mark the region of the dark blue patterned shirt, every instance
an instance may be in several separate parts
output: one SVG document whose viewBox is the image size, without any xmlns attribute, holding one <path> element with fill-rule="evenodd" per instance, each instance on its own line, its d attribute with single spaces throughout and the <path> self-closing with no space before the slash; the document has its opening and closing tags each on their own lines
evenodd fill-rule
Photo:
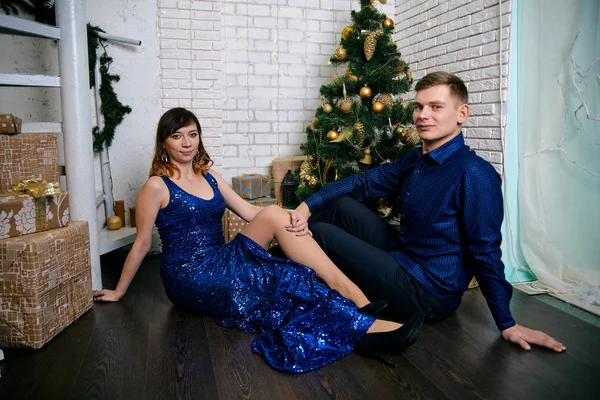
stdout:
<svg viewBox="0 0 600 400">
<path fill-rule="evenodd" d="M 503 203 L 501 189 L 501 178 L 492 165 L 478 156 L 466 146 L 462 133 L 450 141 L 425 155 L 419 147 L 394 163 L 389 163 L 373 168 L 362 174 L 355 175 L 327 185 L 305 201 L 311 211 L 316 211 L 337 198 L 348 196 L 361 201 L 371 198 L 398 196 L 397 203 L 400 208 L 401 221 L 396 251 L 389 252 L 399 264 L 450 310 L 457 309 L 472 277 L 476 277 L 497 325 L 502 330 L 515 325 L 509 306 L 513 288 L 505 278 L 500 248 L 503 213 Z"/>
</svg>

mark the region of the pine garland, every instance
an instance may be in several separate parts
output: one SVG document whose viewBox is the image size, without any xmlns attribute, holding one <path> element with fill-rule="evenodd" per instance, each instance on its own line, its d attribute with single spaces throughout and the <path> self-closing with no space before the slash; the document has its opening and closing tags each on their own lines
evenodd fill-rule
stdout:
<svg viewBox="0 0 600 400">
<path fill-rule="evenodd" d="M 112 85 L 113 81 L 118 82 L 121 78 L 117 75 L 109 73 L 109 69 L 113 59 L 106 52 L 104 47 L 104 53 L 100 57 L 100 68 L 101 82 L 99 90 L 101 104 L 100 107 L 101 113 L 104 119 L 104 127 L 101 131 L 97 125 L 92 129 L 93 139 L 93 148 L 95 152 L 101 152 L 104 146 L 110 147 L 114 138 L 116 128 L 123 120 L 125 115 L 133 110 L 128 106 L 123 104 L 119 101 Z M 103 29 L 87 24 L 88 40 L 88 59 L 90 79 L 90 87 L 94 87 L 94 70 L 97 60 L 97 50 L 101 43 L 101 39 L 96 32 L 103 32 Z"/>
<path fill-rule="evenodd" d="M 133 111 L 130 107 L 121 103 L 118 99 L 112 85 L 113 81 L 119 82 L 120 76 L 108 72 L 113 59 L 109 57 L 97 33 L 104 31 L 98 27 L 87 24 L 89 82 L 90 88 L 94 86 L 94 70 L 98 60 L 97 51 L 101 44 L 105 52 L 100 57 L 100 66 L 101 82 L 99 90 L 101 103 L 100 108 L 104 121 L 104 127 L 101 131 L 97 125 L 92 129 L 93 141 L 93 148 L 95 152 L 101 152 L 104 146 L 110 147 L 114 138 L 116 128 L 123 120 L 125 115 Z M 8 15 L 18 15 L 20 10 L 33 16 L 37 22 L 56 26 L 55 13 L 55 6 L 53 0 L 0 0 L 0 8 Z"/>
</svg>

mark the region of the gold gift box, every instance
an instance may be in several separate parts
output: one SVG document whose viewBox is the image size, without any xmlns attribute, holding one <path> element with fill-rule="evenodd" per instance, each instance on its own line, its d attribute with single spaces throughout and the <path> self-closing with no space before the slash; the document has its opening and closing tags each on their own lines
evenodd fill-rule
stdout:
<svg viewBox="0 0 600 400">
<path fill-rule="evenodd" d="M 40 180 L 44 179 L 49 182 L 59 182 L 58 154 L 57 139 L 56 134 L 20 134 L 9 136 L 0 134 L 0 193 L 12 192 L 12 186 L 19 182 L 33 178 Z"/>
<path fill-rule="evenodd" d="M 92 307 L 92 292 L 89 232 L 88 223 L 71 221 L 67 227 L 55 229 L 49 231 L 0 240 L 0 346 L 40 348 L 57 334 Z"/>
<path fill-rule="evenodd" d="M 63 227 L 67 225 L 69 220 L 69 216 L 68 193 L 66 191 L 50 196 L 43 196 L 39 198 L 34 198 L 29 195 L 16 193 L 16 192 L 4 194 L 0 193 L 0 239 L 30 234 Z"/>
</svg>

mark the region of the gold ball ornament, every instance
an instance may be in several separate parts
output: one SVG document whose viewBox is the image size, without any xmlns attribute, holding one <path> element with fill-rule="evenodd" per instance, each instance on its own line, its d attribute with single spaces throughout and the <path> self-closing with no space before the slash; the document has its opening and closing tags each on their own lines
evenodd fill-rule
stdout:
<svg viewBox="0 0 600 400">
<path fill-rule="evenodd" d="M 394 133 L 400 137 L 402 139 L 404 138 L 406 134 L 406 130 L 405 127 L 401 126 L 398 126 L 394 129 Z"/>
<path fill-rule="evenodd" d="M 351 127 L 344 127 L 339 135 L 336 139 L 329 141 L 332 143 L 339 143 L 345 140 L 350 140 L 354 132 L 353 128 Z M 324 177 L 326 174 L 326 172 L 324 172 Z"/>
<path fill-rule="evenodd" d="M 316 127 L 316 123 L 317 125 L 318 119 L 316 118 L 314 118 L 311 123 L 311 126 L 314 130 Z"/>
<path fill-rule="evenodd" d="M 354 75 L 355 74 L 350 74 L 348 77 L 348 81 L 353 82 L 357 82 L 358 80 L 358 76 Z"/>
<path fill-rule="evenodd" d="M 382 23 L 382 26 L 386 28 L 390 28 L 394 27 L 394 20 L 390 18 L 386 18 Z"/>
<path fill-rule="evenodd" d="M 344 40 L 348 40 L 349 37 L 355 30 L 353 26 L 346 26 L 342 31 L 342 37 Z"/>
<path fill-rule="evenodd" d="M 372 92 L 371 88 L 365 85 L 365 86 L 360 89 L 359 94 L 361 98 L 366 99 L 364 98 L 369 98 L 372 96 Z"/>
<path fill-rule="evenodd" d="M 337 131 L 333 130 L 330 130 L 327 134 L 327 138 L 330 140 L 334 140 L 338 138 L 339 135 Z"/>
<path fill-rule="evenodd" d="M 382 102 L 376 101 L 375 101 L 372 106 L 372 110 L 376 113 L 378 114 L 384 111 L 385 107 L 385 106 Z"/>
<path fill-rule="evenodd" d="M 335 51 L 334 55 L 336 59 L 341 61 L 346 59 L 347 57 L 347 51 L 344 47 L 340 47 Z"/>
<path fill-rule="evenodd" d="M 344 73 L 345 76 L 347 76 L 351 75 L 351 71 L 349 67 L 347 68 L 346 69 Z"/>
<path fill-rule="evenodd" d="M 332 112 L 333 108 L 331 104 L 324 104 L 323 106 L 323 110 L 325 113 L 329 113 Z"/>
<path fill-rule="evenodd" d="M 122 221 L 120 217 L 116 216 L 112 216 L 107 219 L 106 223 L 109 230 L 116 230 L 120 229 L 122 225 Z"/>
<path fill-rule="evenodd" d="M 349 114 L 352 110 L 353 101 L 351 99 L 347 98 L 342 100 L 339 107 L 342 112 L 346 114 Z"/>
</svg>

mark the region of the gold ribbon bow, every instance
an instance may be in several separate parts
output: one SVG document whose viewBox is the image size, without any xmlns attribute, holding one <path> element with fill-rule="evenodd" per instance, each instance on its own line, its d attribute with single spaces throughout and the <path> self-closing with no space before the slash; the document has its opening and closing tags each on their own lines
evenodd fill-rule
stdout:
<svg viewBox="0 0 600 400">
<path fill-rule="evenodd" d="M 55 195 L 60 193 L 60 188 L 59 183 L 50 183 L 45 180 L 39 181 L 36 179 L 29 179 L 25 180 L 21 180 L 18 184 L 13 186 L 13 191 L 18 192 L 22 192 L 31 196 L 36 199 L 42 197 Z"/>
<path fill-rule="evenodd" d="M 14 192 L 21 192 L 31 196 L 33 199 L 36 211 L 35 220 L 36 232 L 44 231 L 48 229 L 47 212 L 47 196 L 52 196 L 60 193 L 60 188 L 59 183 L 50 183 L 45 180 L 39 181 L 36 179 L 28 179 L 26 180 L 22 180 L 16 185 L 12 187 Z"/>
</svg>

